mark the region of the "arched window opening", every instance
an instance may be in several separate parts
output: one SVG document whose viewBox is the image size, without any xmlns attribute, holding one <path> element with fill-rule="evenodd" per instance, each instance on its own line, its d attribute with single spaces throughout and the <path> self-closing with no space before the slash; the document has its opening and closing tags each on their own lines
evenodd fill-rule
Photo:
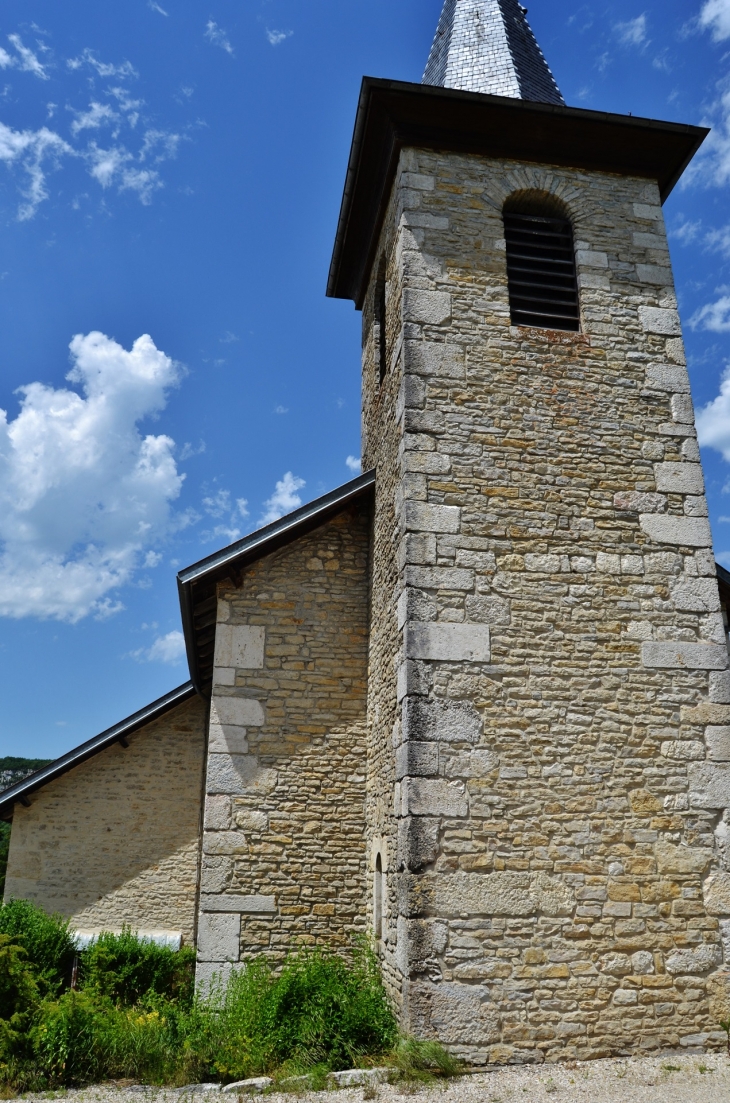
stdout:
<svg viewBox="0 0 730 1103">
<path fill-rule="evenodd" d="M 376 857 L 374 877 L 374 934 L 376 939 L 382 938 L 383 915 L 383 879 L 382 860 L 379 852 Z"/>
<path fill-rule="evenodd" d="M 503 211 L 506 244 L 509 299 L 512 324 L 578 332 L 580 326 L 579 303 L 572 226 L 548 197 L 508 200 Z"/>
</svg>

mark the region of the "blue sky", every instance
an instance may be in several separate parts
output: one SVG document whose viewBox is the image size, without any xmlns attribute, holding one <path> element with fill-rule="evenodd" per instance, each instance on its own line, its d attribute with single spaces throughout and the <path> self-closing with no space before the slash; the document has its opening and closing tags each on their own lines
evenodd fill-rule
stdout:
<svg viewBox="0 0 730 1103">
<path fill-rule="evenodd" d="M 441 0 L 140 0 L 114 4 L 5 0 L 0 25 L 0 408 L 6 412 L 0 423 L 0 753 L 54 757 L 185 680 L 174 573 L 241 534 L 350 478 L 359 454 L 360 319 L 351 304 L 325 299 L 324 290 L 362 74 L 419 81 L 440 11 Z M 665 206 L 703 448 L 716 552 L 730 568 L 730 378 L 723 384 L 730 346 L 730 0 L 573 3 L 566 0 L 531 0 L 528 16 L 569 105 L 713 125 L 713 139 Z"/>
</svg>

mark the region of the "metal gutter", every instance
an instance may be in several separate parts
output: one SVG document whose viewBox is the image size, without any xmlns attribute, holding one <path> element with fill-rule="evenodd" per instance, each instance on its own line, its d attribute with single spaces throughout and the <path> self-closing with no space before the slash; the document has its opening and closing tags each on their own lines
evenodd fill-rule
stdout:
<svg viewBox="0 0 730 1103">
<path fill-rule="evenodd" d="M 51 781 L 61 776 L 117 742 L 125 745 L 126 737 L 197 694 L 192 682 L 187 682 L 124 720 L 82 744 L 40 770 L 0 793 L 0 819 L 9 819 L 12 815 L 13 806 L 17 801 L 26 804 L 30 795 Z"/>
<path fill-rule="evenodd" d="M 202 695 L 207 695 L 198 661 L 195 618 L 195 587 L 203 583 L 211 585 L 217 581 L 235 574 L 245 566 L 282 547 L 326 521 L 328 517 L 338 512 L 375 485 L 375 470 L 363 474 L 295 511 L 179 572 L 177 580 L 183 630 L 191 679 L 196 691 Z"/>
</svg>

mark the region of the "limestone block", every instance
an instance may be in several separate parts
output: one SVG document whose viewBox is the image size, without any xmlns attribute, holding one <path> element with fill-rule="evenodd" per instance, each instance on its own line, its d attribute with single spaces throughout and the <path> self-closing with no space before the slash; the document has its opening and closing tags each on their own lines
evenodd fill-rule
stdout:
<svg viewBox="0 0 730 1103">
<path fill-rule="evenodd" d="M 714 672 L 709 675 L 709 700 L 714 703 L 723 704 L 730 704 L 730 670 L 720 672 Z"/>
<path fill-rule="evenodd" d="M 405 526 L 408 531 L 457 534 L 460 528 L 460 507 L 452 506 L 433 505 L 428 503 L 412 501 L 406 501 L 405 506 Z"/>
<path fill-rule="evenodd" d="M 256 756 L 244 755 L 234 755 L 219 753 L 211 753 L 208 758 L 207 781 L 207 794 L 221 794 L 238 795 L 246 793 L 255 777 L 258 770 Z"/>
<path fill-rule="evenodd" d="M 206 913 L 266 914 L 276 912 L 276 902 L 274 896 L 255 895 L 240 895 L 229 893 L 223 894 L 201 894 L 201 912 Z"/>
<path fill-rule="evenodd" d="M 209 796 L 205 800 L 205 809 L 204 824 L 206 829 L 213 830 L 227 830 L 231 825 L 231 801 L 229 796 Z"/>
<path fill-rule="evenodd" d="M 526 554 L 524 558 L 526 571 L 550 574 L 559 573 L 561 569 L 561 561 L 559 555 L 549 554 Z"/>
<path fill-rule="evenodd" d="M 614 952 L 604 955 L 601 961 L 601 970 L 611 975 L 621 976 L 630 974 L 633 969 L 631 958 L 627 954 Z"/>
<path fill-rule="evenodd" d="M 465 355 L 462 346 L 449 344 L 407 340 L 404 345 L 405 367 L 406 371 L 422 375 L 464 380 L 466 374 Z"/>
<path fill-rule="evenodd" d="M 264 668 L 265 626 L 219 623 L 216 628 L 214 666 L 219 667 L 244 668 L 249 669 Z"/>
<path fill-rule="evenodd" d="M 452 311 L 451 297 L 449 293 L 410 288 L 406 288 L 403 293 L 403 321 L 428 325 L 440 325 L 450 320 Z"/>
<path fill-rule="evenodd" d="M 487 750 L 459 751 L 450 753 L 448 748 L 442 747 L 440 758 L 447 777 L 455 777 L 485 779 L 499 767 L 499 758 L 494 752 Z"/>
<path fill-rule="evenodd" d="M 690 791 L 690 803 L 693 808 L 718 809 L 730 808 L 730 764 L 714 762 L 691 764 L 688 768 L 688 776 Z"/>
<path fill-rule="evenodd" d="M 722 964 L 722 953 L 719 946 L 704 944 L 693 950 L 687 949 L 676 950 L 667 956 L 665 963 L 666 971 L 672 975 L 696 975 L 706 973 Z"/>
<path fill-rule="evenodd" d="M 718 611 L 720 607 L 718 584 L 714 578 L 701 578 L 689 579 L 685 577 L 673 585 L 671 593 L 673 602 L 676 609 L 681 611 L 714 612 Z"/>
<path fill-rule="evenodd" d="M 211 724 L 209 740 L 209 753 L 217 753 L 241 755 L 247 755 L 249 749 L 246 728 L 231 726 L 224 726 L 217 724 Z M 214 709 L 211 705 L 211 716 Z"/>
<path fill-rule="evenodd" d="M 403 976 L 412 976 L 427 970 L 435 958 L 444 953 L 448 940 L 448 925 L 443 921 L 411 920 L 399 916 L 397 922 L 397 940 L 396 963 Z"/>
<path fill-rule="evenodd" d="M 708 726 L 705 731 L 705 740 L 707 748 L 707 755 L 710 760 L 721 762 L 730 762 L 730 726 Z"/>
<path fill-rule="evenodd" d="M 623 555 L 621 558 L 621 570 L 623 574 L 632 575 L 640 575 L 644 573 L 644 565 L 642 556 L 632 555 Z"/>
<path fill-rule="evenodd" d="M 400 780 L 406 776 L 417 777 L 424 777 L 438 774 L 439 764 L 438 743 L 433 743 L 408 741 L 402 744 L 396 751 L 396 779 Z"/>
<path fill-rule="evenodd" d="M 203 855 L 201 871 L 201 891 L 209 893 L 216 893 L 225 891 L 233 868 L 233 860 L 229 857 L 208 855 Z"/>
<path fill-rule="evenodd" d="M 213 680 L 214 687 L 219 686 L 235 686 L 236 676 L 236 672 L 235 668 L 223 667 L 214 667 Z"/>
<path fill-rule="evenodd" d="M 408 566 L 405 572 L 405 579 L 406 585 L 423 589 L 472 591 L 474 587 L 474 571 L 469 569 L 457 568 L 422 566 Z"/>
<path fill-rule="evenodd" d="M 407 817 L 398 821 L 397 866 L 413 872 L 418 872 L 437 858 L 439 850 L 439 820 L 423 817 Z"/>
<path fill-rule="evenodd" d="M 690 388 L 687 370 L 683 366 L 649 364 L 646 369 L 647 383 L 656 388 L 667 392 L 689 394 Z"/>
<path fill-rule="evenodd" d="M 704 493 L 704 484 L 701 464 L 685 462 L 662 462 L 654 465 L 657 490 L 670 493 L 689 494 L 695 495 Z"/>
<path fill-rule="evenodd" d="M 408 658 L 452 662 L 490 662 L 490 630 L 488 626 L 480 624 L 413 622 L 406 625 L 406 654 Z"/>
<path fill-rule="evenodd" d="M 509 600 L 493 595 L 470 595 L 466 598 L 465 607 L 467 616 L 470 621 L 495 625 L 511 625 L 511 608 Z"/>
<path fill-rule="evenodd" d="M 661 512 L 666 508 L 667 500 L 665 495 L 649 492 L 623 491 L 614 494 L 614 505 L 616 509 L 627 512 Z"/>
<path fill-rule="evenodd" d="M 431 890 L 434 911 L 441 916 L 477 915 L 518 917 L 541 913 L 554 916 L 569 916 L 575 906 L 574 892 L 566 883 L 545 873 L 532 874 L 524 872 L 501 871 L 487 874 L 460 872 L 451 874 L 444 872 L 433 876 Z"/>
<path fill-rule="evenodd" d="M 662 220 L 662 212 L 661 207 L 649 204 L 633 203 L 633 211 L 636 218 L 661 222 Z M 663 244 L 664 238 L 659 239 Z"/>
<path fill-rule="evenodd" d="M 673 282 L 672 270 L 669 266 L 665 266 L 644 264 L 636 264 L 638 280 L 642 283 L 664 286 L 671 285 Z"/>
<path fill-rule="evenodd" d="M 482 735 L 482 718 L 472 702 L 451 702 L 436 700 L 425 700 L 418 698 L 406 698 L 403 703 L 402 718 L 403 735 L 406 740 L 477 743 Z"/>
<path fill-rule="evenodd" d="M 446 474 L 450 472 L 451 462 L 449 456 L 436 452 L 407 451 L 403 458 L 403 469 L 405 473 Z"/>
<path fill-rule="evenodd" d="M 240 832 L 233 830 L 225 831 L 204 832 L 203 847 L 205 858 L 211 856 L 233 856 L 248 853 L 249 845 L 244 835 Z"/>
<path fill-rule="evenodd" d="M 709 523 L 706 519 L 671 515 L 647 514 L 641 513 L 640 518 L 640 524 L 643 531 L 655 542 L 693 547 L 712 547 L 712 538 Z"/>
<path fill-rule="evenodd" d="M 596 571 L 612 575 L 619 575 L 621 567 L 620 558 L 618 554 L 598 552 L 596 556 Z"/>
<path fill-rule="evenodd" d="M 709 998 L 709 1016 L 711 1022 L 716 1023 L 730 1019 L 730 973 L 724 971 L 707 978 L 706 987 Z"/>
<path fill-rule="evenodd" d="M 635 975 L 648 975 L 655 973 L 655 964 L 653 954 L 647 951 L 639 951 L 632 954 L 631 961 L 632 973 Z"/>
<path fill-rule="evenodd" d="M 577 266 L 586 266 L 606 269 L 608 266 L 608 258 L 607 253 L 590 249 L 585 249 L 577 248 L 575 256 Z"/>
<path fill-rule="evenodd" d="M 400 180 L 402 187 L 425 191 L 432 191 L 435 187 L 435 176 L 414 172 L 406 172 L 401 173 Z"/>
<path fill-rule="evenodd" d="M 197 950 L 199 961 L 211 962 L 238 961 L 240 950 L 240 915 L 234 914 L 203 913 L 199 916 Z"/>
<path fill-rule="evenodd" d="M 703 874 L 713 859 L 713 853 L 711 849 L 685 846 L 676 846 L 661 839 L 656 843 L 655 852 L 658 874 L 680 875 L 697 874 Z"/>
<path fill-rule="evenodd" d="M 211 736 L 215 727 L 247 727 L 262 726 L 265 721 L 264 711 L 261 702 L 251 697 L 233 696 L 215 696 L 211 703 L 211 717 L 210 722 Z"/>
<path fill-rule="evenodd" d="M 644 666 L 651 668 L 714 670 L 726 669 L 728 663 L 728 655 L 725 647 L 715 644 L 686 643 L 681 641 L 660 642 L 654 641 L 644 641 L 642 645 L 642 661 Z"/>
<path fill-rule="evenodd" d="M 237 809 L 235 813 L 235 820 L 236 824 L 242 831 L 258 833 L 268 830 L 269 824 L 269 813 L 245 808 L 243 809 Z"/>
<path fill-rule="evenodd" d="M 706 908 L 709 914 L 716 916 L 730 916 L 730 873 L 723 871 L 717 871 L 709 876 L 705 881 L 703 887 L 703 895 Z"/>
<path fill-rule="evenodd" d="M 664 757 L 678 761 L 689 761 L 704 760 L 706 756 L 706 752 L 705 745 L 699 741 L 683 740 L 672 740 L 670 741 L 664 741 L 661 746 L 661 752 Z"/>
<path fill-rule="evenodd" d="M 229 962 L 205 962 L 198 959 L 196 965 L 196 992 L 204 999 L 209 998 L 211 994 L 224 990 L 233 969 L 233 964 Z"/>
<path fill-rule="evenodd" d="M 431 984 L 430 1015 L 431 1026 L 443 1044 L 485 1044 L 497 1042 L 500 1036 L 498 1010 L 489 1001 L 489 989 L 471 985 L 461 985 L 453 983 Z"/>
<path fill-rule="evenodd" d="M 424 663 L 411 660 L 407 660 L 399 665 L 397 677 L 397 699 L 400 703 L 407 695 L 419 695 L 424 696 L 428 695 L 430 687 L 429 671 L 430 667 Z"/>
<path fill-rule="evenodd" d="M 681 424 L 692 425 L 694 421 L 694 411 L 691 396 L 688 392 L 687 394 L 674 394 L 671 400 L 672 416 L 674 421 Z"/>
<path fill-rule="evenodd" d="M 677 310 L 644 306 L 639 306 L 639 322 L 645 332 L 658 334 L 672 337 L 681 335 L 681 327 Z"/>
<path fill-rule="evenodd" d="M 439 779 L 407 778 L 403 781 L 401 789 L 403 815 L 425 816 L 442 815 L 449 817 L 464 817 L 468 815 L 468 799 L 465 786 L 462 782 Z"/>
</svg>

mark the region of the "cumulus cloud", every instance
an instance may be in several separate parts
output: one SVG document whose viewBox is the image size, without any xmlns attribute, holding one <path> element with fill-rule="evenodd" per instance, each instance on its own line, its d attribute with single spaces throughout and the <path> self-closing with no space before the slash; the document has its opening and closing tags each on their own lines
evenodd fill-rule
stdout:
<svg viewBox="0 0 730 1103">
<path fill-rule="evenodd" d="M 273 30 L 266 28 L 266 35 L 269 42 L 272 46 L 277 46 L 293 35 L 293 31 L 289 30 L 287 31 Z"/>
<path fill-rule="evenodd" d="M 700 445 L 712 448 L 721 453 L 724 459 L 730 462 L 730 364 L 725 369 L 721 378 L 719 393 L 716 398 L 697 411 L 696 418 L 696 426 Z"/>
<path fill-rule="evenodd" d="M 306 484 L 304 480 L 296 476 L 291 472 L 286 472 L 281 480 L 277 481 L 274 492 L 270 498 L 264 503 L 265 512 L 260 519 L 259 524 L 264 525 L 271 523 L 302 505 L 302 501 L 298 493 Z"/>
<path fill-rule="evenodd" d="M 682 187 L 686 188 L 693 183 L 723 187 L 730 182 L 730 80 L 726 78 L 718 84 L 718 94 L 703 123 L 711 127 L 710 132 L 682 180 Z"/>
<path fill-rule="evenodd" d="M 184 660 L 186 652 L 184 634 L 178 630 L 174 630 L 163 636 L 157 637 L 149 648 L 143 648 L 131 652 L 131 657 L 140 662 L 160 662 L 170 665 L 178 665 Z"/>
<path fill-rule="evenodd" d="M 362 469 L 361 458 L 350 455 L 348 455 L 345 461 L 347 468 L 355 475 L 360 474 Z"/>
<path fill-rule="evenodd" d="M 213 20 L 209 20 L 206 26 L 204 36 L 210 43 L 219 47 L 232 56 L 234 51 L 225 31 L 216 24 Z"/>
<path fill-rule="evenodd" d="M 31 73 L 40 79 L 46 80 L 50 79 L 47 71 L 34 52 L 23 44 L 22 40 L 18 34 L 8 34 L 8 39 L 15 51 L 15 56 L 0 47 L 0 68 L 12 68 Z"/>
<path fill-rule="evenodd" d="M 204 541 L 221 540 L 225 539 L 229 543 L 238 539 L 241 535 L 241 531 L 236 525 L 236 521 L 245 519 L 248 515 L 248 501 L 244 498 L 239 498 L 232 502 L 230 492 L 224 489 L 220 489 L 202 499 L 202 506 L 206 514 L 215 519 L 222 519 L 226 517 L 226 521 L 217 525 L 213 528 L 202 533 L 201 537 Z"/>
<path fill-rule="evenodd" d="M 707 304 L 695 312 L 689 320 L 689 324 L 692 329 L 702 329 L 720 333 L 730 332 L 730 296 L 722 295 L 716 302 Z"/>
<path fill-rule="evenodd" d="M 72 132 L 75 136 L 84 129 L 97 129 L 106 125 L 112 125 L 119 121 L 119 115 L 108 105 L 92 101 L 86 111 L 74 112 L 75 117 L 71 125 Z"/>
<path fill-rule="evenodd" d="M 647 31 L 647 21 L 646 14 L 641 14 L 633 20 L 617 23 L 614 27 L 620 41 L 623 45 L 632 46 L 640 46 L 645 43 Z"/>
<path fill-rule="evenodd" d="M 75 622 L 88 615 L 109 616 L 122 606 L 110 593 L 129 582 L 154 546 L 187 521 L 171 512 L 171 504 L 179 495 L 184 477 L 177 470 L 173 454 L 174 442 L 166 435 L 141 434 L 138 423 L 164 409 L 167 393 L 179 380 L 180 368 L 145 335 L 137 339 L 129 351 L 100 332 L 75 336 L 70 345 L 72 368 L 66 379 L 81 391 L 32 383 L 20 388 L 20 411 L 13 421 L 0 410 L 0 615 L 17 618 L 31 616 Z"/>
<path fill-rule="evenodd" d="M 699 25 L 701 29 L 711 31 L 712 37 L 716 42 L 724 41 L 730 37 L 730 0 L 706 0 L 699 15 Z"/>
</svg>

